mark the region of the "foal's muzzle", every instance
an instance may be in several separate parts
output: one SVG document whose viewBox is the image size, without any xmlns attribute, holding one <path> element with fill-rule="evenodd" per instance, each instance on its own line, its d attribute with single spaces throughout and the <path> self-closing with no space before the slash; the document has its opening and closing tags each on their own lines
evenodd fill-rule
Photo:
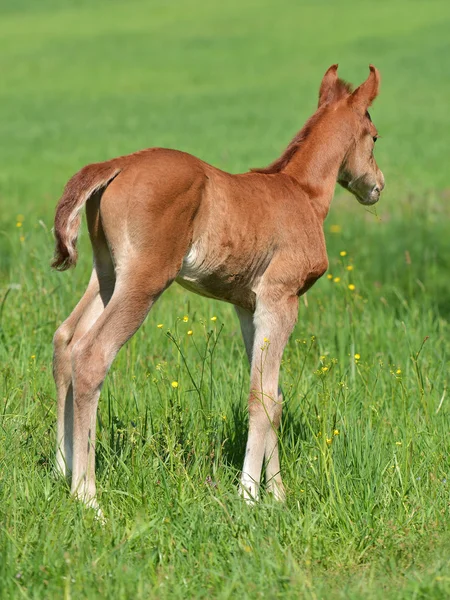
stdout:
<svg viewBox="0 0 450 600">
<path fill-rule="evenodd" d="M 364 195 L 360 193 L 360 190 L 356 189 L 352 189 L 351 182 L 349 185 L 349 190 L 353 192 L 360 203 L 364 205 L 372 205 L 376 203 L 379 199 L 382 192 L 385 186 L 385 182 L 384 177 L 380 170 L 377 183 Z"/>
</svg>

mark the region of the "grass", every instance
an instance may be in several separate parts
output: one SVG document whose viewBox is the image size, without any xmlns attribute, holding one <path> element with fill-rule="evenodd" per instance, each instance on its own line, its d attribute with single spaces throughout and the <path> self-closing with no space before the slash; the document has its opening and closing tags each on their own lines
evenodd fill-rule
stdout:
<svg viewBox="0 0 450 600">
<path fill-rule="evenodd" d="M 275 598 L 446 598 L 450 595 L 449 488 L 449 402 L 446 394 L 449 351 L 448 141 L 450 130 L 447 35 L 450 18 L 449 4 L 443 1 L 319 2 L 227 2 L 113 2 L 4 0 L 0 8 L 1 134 L 0 159 L 0 598 L 204 598 L 264 597 Z M 120 353 L 105 384 L 100 404 L 98 434 L 98 490 L 106 521 L 103 526 L 69 496 L 67 484 L 54 476 L 55 396 L 51 374 L 51 338 L 56 327 L 67 315 L 87 284 L 90 259 L 87 235 L 81 241 L 81 260 L 75 271 L 63 275 L 50 272 L 52 211 L 66 179 L 82 165 L 156 144 L 188 150 L 227 170 L 240 171 L 272 161 L 313 111 L 321 75 L 333 62 L 339 62 L 342 76 L 357 83 L 365 79 L 370 61 L 383 73 L 383 88 L 371 114 L 382 136 L 375 152 L 388 184 L 377 211 L 367 212 L 349 196 L 339 191 L 325 225 L 332 279 L 322 278 L 301 303 L 298 324 L 283 358 L 282 377 L 286 403 L 281 435 L 283 472 L 287 491 L 287 505 L 280 506 L 266 496 L 251 510 L 237 498 L 236 485 L 245 445 L 248 372 L 237 322 L 230 306 L 201 299 L 173 286 L 157 304 L 143 327 Z"/>
</svg>

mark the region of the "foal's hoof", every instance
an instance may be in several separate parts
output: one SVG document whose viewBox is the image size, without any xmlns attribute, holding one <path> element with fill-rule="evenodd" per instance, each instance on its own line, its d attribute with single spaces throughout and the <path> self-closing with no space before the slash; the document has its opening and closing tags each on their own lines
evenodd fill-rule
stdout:
<svg viewBox="0 0 450 600">
<path fill-rule="evenodd" d="M 102 510 L 96 501 L 94 502 L 90 501 L 92 502 L 85 504 L 85 506 L 93 511 L 94 515 L 94 520 L 98 522 L 101 525 L 105 525 L 106 523 L 107 522 Z"/>
<path fill-rule="evenodd" d="M 249 505 L 254 505 L 259 499 L 259 487 L 253 480 L 249 480 L 243 477 L 239 485 L 239 494 L 245 501 Z"/>
<path fill-rule="evenodd" d="M 100 507 L 96 506 L 98 507 L 94 509 L 95 511 L 95 520 L 101 524 L 102 526 L 106 525 L 106 519 Z"/>
<path fill-rule="evenodd" d="M 267 490 L 269 494 L 271 494 L 274 499 L 279 502 L 284 503 L 286 499 L 286 495 L 284 487 L 282 483 L 271 482 L 267 484 Z"/>
<path fill-rule="evenodd" d="M 80 494 L 76 494 L 75 496 L 77 500 L 81 502 L 85 507 L 92 510 L 94 514 L 94 519 L 100 523 L 100 524 L 105 525 L 106 523 L 106 519 L 101 509 L 95 496 L 88 498 Z"/>
</svg>

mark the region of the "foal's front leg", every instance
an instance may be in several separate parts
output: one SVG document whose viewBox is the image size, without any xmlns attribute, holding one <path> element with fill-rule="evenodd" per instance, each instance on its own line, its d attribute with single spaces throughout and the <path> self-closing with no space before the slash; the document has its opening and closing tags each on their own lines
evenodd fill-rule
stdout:
<svg viewBox="0 0 450 600">
<path fill-rule="evenodd" d="M 265 468 L 266 490 L 274 496 L 278 501 L 285 501 L 285 493 L 284 486 L 282 482 L 280 465 L 278 432 L 281 421 L 283 398 L 281 389 L 279 386 L 277 400 L 274 404 L 274 412 L 271 425 L 267 433 L 265 447 Z"/>
<path fill-rule="evenodd" d="M 266 490 L 274 495 L 277 500 L 283 501 L 285 497 L 284 487 L 281 479 L 280 466 L 278 443 L 278 430 L 281 420 L 283 398 L 281 388 L 278 386 L 278 395 L 277 402 L 273 404 L 274 413 L 271 425 L 267 433 L 264 453 L 266 474 Z M 250 366 L 252 363 L 252 358 L 255 335 L 254 316 L 251 312 L 236 306 L 235 308 L 239 319 L 247 355 Z"/>
<path fill-rule="evenodd" d="M 280 475 L 276 432 L 281 416 L 281 408 L 278 384 L 280 365 L 283 351 L 297 319 L 298 301 L 297 296 L 289 296 L 280 298 L 275 301 L 267 295 L 258 298 L 253 321 L 255 330 L 251 366 L 251 385 L 249 399 L 249 432 L 241 480 L 241 489 L 244 497 L 250 502 L 258 498 L 262 465 L 265 454 L 268 464 L 269 488 L 279 485 L 279 492 L 275 495 L 280 498 L 284 494 Z"/>
</svg>

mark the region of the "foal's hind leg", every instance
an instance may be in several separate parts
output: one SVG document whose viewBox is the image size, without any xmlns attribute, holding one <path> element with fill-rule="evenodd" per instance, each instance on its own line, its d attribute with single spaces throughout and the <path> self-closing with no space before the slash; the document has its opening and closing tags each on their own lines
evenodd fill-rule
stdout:
<svg viewBox="0 0 450 600">
<path fill-rule="evenodd" d="M 86 333 L 102 312 L 112 294 L 114 287 L 114 280 L 112 276 L 107 277 L 103 274 L 100 282 L 96 270 L 94 269 L 85 293 L 69 317 L 63 322 L 54 335 L 54 348 L 53 371 L 57 394 L 57 429 L 56 462 L 58 471 L 62 474 L 68 476 L 72 468 L 73 434 L 73 399 L 71 353 L 76 342 Z"/>
<path fill-rule="evenodd" d="M 111 254 L 104 233 L 99 215 L 100 193 L 92 197 L 86 208 L 88 226 L 93 247 L 94 259 L 94 268 L 87 288 L 85 293 L 71 314 L 56 331 L 54 338 L 54 352 L 53 371 L 57 392 L 57 437 L 56 460 L 58 470 L 67 476 L 72 469 L 73 441 L 73 392 L 71 354 L 74 346 L 83 335 L 88 331 L 103 311 L 110 299 L 114 290 L 115 282 L 115 270 Z"/>
<path fill-rule="evenodd" d="M 94 270 L 85 293 L 71 314 L 56 331 L 53 340 L 54 349 L 53 364 L 53 374 L 55 382 L 57 395 L 57 417 L 56 462 L 58 471 L 62 474 L 68 476 L 72 468 L 72 438 L 73 418 L 72 395 L 72 375 L 70 355 L 75 332 L 84 314 L 97 305 L 99 286 L 96 274 Z"/>
<path fill-rule="evenodd" d="M 120 348 L 136 331 L 144 320 L 153 303 L 170 282 L 155 267 L 149 272 L 149 264 L 130 263 L 120 270 L 114 292 L 110 301 L 103 312 L 88 332 L 77 342 L 72 351 L 72 375 L 74 390 L 74 446 L 72 484 L 72 492 L 90 506 L 96 506 L 95 460 L 96 415 L 100 391 L 107 372 Z"/>
</svg>

